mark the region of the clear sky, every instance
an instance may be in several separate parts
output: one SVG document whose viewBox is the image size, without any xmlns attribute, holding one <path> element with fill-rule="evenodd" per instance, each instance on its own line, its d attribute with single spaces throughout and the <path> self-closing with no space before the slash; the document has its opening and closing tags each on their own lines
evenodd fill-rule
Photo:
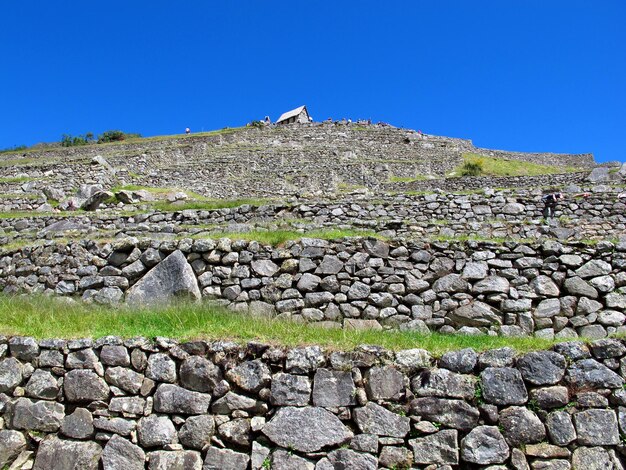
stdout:
<svg viewBox="0 0 626 470">
<path fill-rule="evenodd" d="M 27 0 L 0 2 L 0 148 L 60 140 L 62 133 L 79 134 L 117 129 L 146 136 L 216 129 L 237 126 L 268 115 L 274 120 L 283 112 L 305 103 L 314 119 L 368 118 L 434 134 L 470 138 L 479 146 L 520 151 L 593 152 L 598 161 L 626 160 L 626 2 L 622 0 L 448 0 L 273 1 L 245 0 L 231 1 Z"/>
</svg>

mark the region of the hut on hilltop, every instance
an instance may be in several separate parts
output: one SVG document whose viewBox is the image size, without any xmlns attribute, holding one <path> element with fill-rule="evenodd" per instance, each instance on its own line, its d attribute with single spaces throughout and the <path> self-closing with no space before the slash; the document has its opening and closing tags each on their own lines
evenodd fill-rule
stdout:
<svg viewBox="0 0 626 470">
<path fill-rule="evenodd" d="M 307 123 L 312 120 L 307 111 L 306 106 L 302 106 L 287 112 L 283 113 L 276 122 L 277 125 L 296 123 Z"/>
</svg>

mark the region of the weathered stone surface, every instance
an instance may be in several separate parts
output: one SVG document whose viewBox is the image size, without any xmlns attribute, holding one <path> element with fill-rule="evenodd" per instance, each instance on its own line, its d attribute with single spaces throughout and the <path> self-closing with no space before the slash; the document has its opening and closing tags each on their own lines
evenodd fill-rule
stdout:
<svg viewBox="0 0 626 470">
<path fill-rule="evenodd" d="M 14 336 L 9 339 L 9 348 L 11 355 L 17 359 L 25 361 L 32 361 L 39 353 L 40 349 L 38 344 L 34 338 L 30 337 Z"/>
<path fill-rule="evenodd" d="M 327 457 L 332 469 L 348 469 L 348 468 L 356 470 L 374 470 L 378 468 L 378 461 L 374 456 L 362 453 L 358 453 L 349 449 L 338 449 L 329 453 Z"/>
<path fill-rule="evenodd" d="M 140 419 L 137 427 L 139 443 L 145 448 L 155 447 L 173 443 L 176 441 L 177 435 L 175 428 L 172 422 L 169 418 L 164 416 L 151 415 Z"/>
<path fill-rule="evenodd" d="M 430 353 L 424 349 L 414 348 L 412 349 L 398 351 L 395 358 L 394 365 L 401 371 L 407 374 L 412 374 L 421 369 L 430 367 L 432 365 L 433 359 Z"/>
<path fill-rule="evenodd" d="M 126 367 L 110 367 L 106 370 L 105 377 L 106 382 L 132 394 L 138 394 L 141 388 L 144 378 L 143 374 L 138 373 Z"/>
<path fill-rule="evenodd" d="M 295 348 L 288 351 L 286 361 L 286 370 L 293 373 L 299 374 L 311 372 L 324 365 L 325 361 L 324 354 L 319 346 L 309 346 L 307 347 Z"/>
<path fill-rule="evenodd" d="M 379 461 L 380 466 L 388 468 L 410 468 L 413 463 L 413 453 L 409 450 L 402 447 L 388 446 L 384 446 L 380 452 Z"/>
<path fill-rule="evenodd" d="M 584 279 L 596 277 L 605 275 L 611 273 L 612 269 L 611 265 L 605 261 L 596 259 L 594 259 L 589 261 L 575 271 L 577 275 Z"/>
<path fill-rule="evenodd" d="M 0 393 L 12 392 L 14 388 L 21 383 L 23 376 L 23 365 L 15 358 L 11 357 L 0 361 Z"/>
<path fill-rule="evenodd" d="M 144 470 L 145 466 L 145 453 L 140 447 L 132 443 L 126 439 L 117 435 L 113 435 L 106 444 L 102 453 L 102 460 L 103 470 Z"/>
<path fill-rule="evenodd" d="M 452 293 L 465 292 L 469 291 L 470 286 L 468 282 L 461 277 L 460 275 L 456 274 L 448 274 L 436 280 L 433 284 L 432 289 L 437 293 L 445 292 L 446 293 Z"/>
<path fill-rule="evenodd" d="M 592 359 L 584 359 L 578 361 L 567 369 L 566 380 L 574 387 L 578 389 L 613 388 L 621 387 L 624 381 L 620 376 L 602 364 Z"/>
<path fill-rule="evenodd" d="M 178 434 L 181 444 L 188 448 L 200 450 L 209 443 L 215 432 L 215 422 L 213 416 L 209 415 L 200 415 L 198 416 L 192 416 L 188 418 L 180 429 Z"/>
<path fill-rule="evenodd" d="M 352 284 L 347 293 L 348 300 L 357 300 L 366 299 L 370 294 L 370 287 L 362 282 L 357 281 Z"/>
<path fill-rule="evenodd" d="M 316 465 L 312 462 L 289 452 L 284 450 L 278 449 L 272 453 L 270 464 L 272 469 L 281 470 L 314 470 Z"/>
<path fill-rule="evenodd" d="M 262 402 L 246 396 L 235 393 L 231 391 L 214 402 L 211 409 L 214 414 L 221 414 L 228 415 L 237 410 L 241 410 L 252 413 L 262 409 L 265 405 Z"/>
<path fill-rule="evenodd" d="M 267 277 L 271 277 L 278 272 L 279 268 L 277 265 L 270 260 L 256 260 L 251 262 L 251 266 L 253 271 L 261 276 Z"/>
<path fill-rule="evenodd" d="M 163 413 L 184 414 L 202 414 L 207 412 L 211 401 L 211 395 L 188 390 L 173 384 L 161 384 L 157 389 L 154 398 L 154 407 L 155 411 Z"/>
<path fill-rule="evenodd" d="M 615 469 L 609 453 L 602 447 L 580 447 L 575 449 L 572 456 L 572 468 L 576 470 L 578 469 L 591 470 L 600 470 Z"/>
<path fill-rule="evenodd" d="M 423 419 L 440 423 L 444 426 L 460 430 L 467 431 L 471 430 L 477 425 L 480 414 L 478 410 L 462 400 L 451 400 L 432 397 L 416 398 L 411 403 L 412 414 L 421 416 Z"/>
<path fill-rule="evenodd" d="M 182 387 L 201 392 L 206 392 L 211 393 L 215 387 L 223 378 L 221 369 L 210 361 L 203 357 L 197 356 L 191 356 L 183 361 L 180 368 L 180 379 Z"/>
<path fill-rule="evenodd" d="M 460 350 L 447 352 L 442 355 L 439 362 L 439 366 L 458 373 L 469 373 L 473 371 L 477 363 L 478 356 L 474 350 L 470 348 Z"/>
<path fill-rule="evenodd" d="M 94 428 L 100 431 L 117 434 L 124 436 L 130 436 L 132 432 L 136 429 L 137 423 L 133 420 L 116 417 L 112 418 L 103 418 L 99 417 L 94 420 L 93 423 Z"/>
<path fill-rule="evenodd" d="M 443 430 L 438 432 L 424 437 L 413 439 L 408 441 L 413 451 L 414 457 L 415 464 L 439 464 L 458 465 L 459 461 L 458 432 L 455 430 Z"/>
<path fill-rule="evenodd" d="M 516 369 L 505 367 L 488 367 L 480 375 L 483 396 L 486 402 L 498 405 L 520 405 L 525 403 L 529 397 L 520 372 Z"/>
<path fill-rule="evenodd" d="M 461 398 L 467 400 L 471 400 L 475 394 L 477 379 L 473 376 L 453 373 L 446 369 L 432 369 L 426 370 L 419 374 L 412 380 L 411 385 L 412 389 L 416 396 L 434 396 L 446 398 Z"/>
<path fill-rule="evenodd" d="M 461 306 L 453 311 L 448 315 L 449 319 L 459 326 L 484 327 L 501 324 L 502 320 L 497 311 L 487 304 L 479 301 L 474 301 L 469 304 Z"/>
<path fill-rule="evenodd" d="M 401 372 L 394 368 L 389 366 L 373 367 L 366 372 L 364 377 L 365 381 L 365 388 L 369 398 L 372 400 L 397 399 L 403 392 L 405 388 L 405 376 Z"/>
<path fill-rule="evenodd" d="M 247 470 L 250 458 L 247 454 L 238 452 L 228 449 L 221 449 L 210 446 L 207 450 L 202 470 Z"/>
<path fill-rule="evenodd" d="M 100 400 L 106 400 L 109 396 L 109 388 L 105 381 L 94 372 L 90 370 L 75 369 L 68 372 L 64 377 L 64 390 L 65 396 L 69 402 L 75 403 L 84 402 L 88 402 Z"/>
<path fill-rule="evenodd" d="M 193 299 L 200 299 L 201 295 L 195 275 L 192 268 L 181 251 L 176 250 L 157 265 L 128 290 L 126 294 L 126 301 L 131 304 L 138 305 L 155 305 L 170 301 L 175 298 L 186 297 Z"/>
<path fill-rule="evenodd" d="M 578 412 L 574 414 L 574 421 L 578 438 L 578 444 L 594 446 L 605 445 L 617 445 L 620 441 L 617 419 L 614 410 L 591 409 Z"/>
<path fill-rule="evenodd" d="M 272 404 L 279 406 L 304 406 L 309 404 L 311 393 L 311 384 L 308 378 L 305 376 L 281 373 L 274 375 L 271 384 L 271 395 L 270 400 Z"/>
<path fill-rule="evenodd" d="M 61 434 L 74 439 L 85 439 L 91 436 L 94 431 L 93 418 L 90 412 L 84 408 L 76 408 L 73 413 L 65 416 L 60 428 Z"/>
<path fill-rule="evenodd" d="M 39 399 L 47 399 L 51 400 L 56 398 L 59 391 L 59 387 L 56 379 L 50 372 L 40 369 L 36 369 L 31 376 L 26 384 L 25 391 L 28 396 Z"/>
<path fill-rule="evenodd" d="M 400 416 L 373 402 L 368 402 L 365 406 L 354 410 L 354 419 L 361 432 L 383 436 L 403 438 L 408 434 L 410 426 L 408 417 Z"/>
<path fill-rule="evenodd" d="M 543 275 L 539 275 L 530 282 L 530 286 L 536 294 L 549 297 L 559 297 L 560 291 L 558 287 L 550 277 Z"/>
<path fill-rule="evenodd" d="M 24 398 L 18 398 L 14 403 L 10 405 L 9 414 L 11 425 L 14 429 L 45 432 L 56 432 L 59 428 L 65 416 L 63 404 L 59 403 L 47 401 L 37 401 Z"/>
<path fill-rule="evenodd" d="M 33 470 L 97 470 L 102 448 L 96 442 L 82 442 L 62 440 L 52 436 L 51 438 L 43 440 L 38 449 L 34 463 Z"/>
<path fill-rule="evenodd" d="M 353 434 L 336 416 L 322 408 L 314 407 L 295 408 L 290 406 L 279 409 L 272 419 L 263 427 L 262 432 L 274 443 L 285 448 L 292 448 L 297 451 L 304 452 L 315 452 L 326 446 L 335 445 L 340 445 L 352 438 Z"/>
<path fill-rule="evenodd" d="M 569 392 L 566 386 L 558 386 L 545 387 L 533 389 L 530 393 L 530 403 L 534 402 L 540 409 L 550 409 L 562 407 L 567 405 L 569 401 Z"/>
<path fill-rule="evenodd" d="M 177 380 L 176 365 L 172 358 L 168 355 L 164 353 L 156 353 L 149 356 L 145 373 L 147 377 L 158 382 L 173 383 Z"/>
<path fill-rule="evenodd" d="M 27 442 L 25 436 L 20 432 L 13 430 L 0 430 L 0 468 L 7 468 L 19 456 L 22 451 L 26 449 Z"/>
<path fill-rule="evenodd" d="M 557 445 L 564 446 L 572 442 L 576 439 L 576 432 L 570 414 L 564 411 L 556 411 L 549 414 L 545 420 L 547 431 L 551 441 L 552 442 Z"/>
<path fill-rule="evenodd" d="M 202 470 L 202 460 L 200 452 L 187 450 L 179 450 L 177 451 L 155 451 L 148 454 L 149 461 L 148 470 Z"/>
<path fill-rule="evenodd" d="M 546 435 L 546 431 L 543 424 L 534 412 L 524 407 L 513 406 L 505 409 L 500 412 L 499 425 L 508 444 L 514 447 L 518 447 L 522 445 L 540 442 L 544 440 Z"/>
<path fill-rule="evenodd" d="M 314 406 L 323 407 L 330 407 L 351 406 L 356 404 L 355 396 L 356 388 L 350 371 L 338 371 L 326 369 L 319 369 L 315 372 L 312 398 Z"/>
<path fill-rule="evenodd" d="M 239 387 L 249 392 L 258 392 L 260 389 L 269 385 L 271 380 L 271 374 L 269 368 L 260 360 L 254 360 L 252 361 L 247 361 L 232 369 L 226 373 L 226 377 L 233 382 Z"/>
<path fill-rule="evenodd" d="M 510 287 L 509 281 L 505 278 L 498 276 L 490 276 L 474 284 L 472 288 L 472 292 L 479 294 L 484 294 L 499 293 L 508 294 Z"/>
<path fill-rule="evenodd" d="M 517 367 L 520 371 L 524 380 L 535 385 L 550 385 L 558 383 L 564 377 L 566 366 L 566 362 L 564 356 L 552 351 L 539 351 L 537 352 L 531 352 L 518 359 L 517 363 Z"/>
<path fill-rule="evenodd" d="M 482 465 L 504 463 L 508 458 L 510 453 L 509 448 L 504 438 L 496 426 L 478 426 L 471 431 L 466 437 L 461 440 L 461 459 L 466 462 L 474 463 Z"/>
</svg>

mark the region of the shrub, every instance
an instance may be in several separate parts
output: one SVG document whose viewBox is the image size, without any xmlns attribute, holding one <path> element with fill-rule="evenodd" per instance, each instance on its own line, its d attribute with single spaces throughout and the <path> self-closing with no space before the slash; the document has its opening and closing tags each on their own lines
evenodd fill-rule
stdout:
<svg viewBox="0 0 626 470">
<path fill-rule="evenodd" d="M 98 143 L 102 143 L 120 141 L 124 140 L 126 136 L 124 132 L 117 130 L 110 130 L 105 132 L 98 137 Z"/>
<path fill-rule="evenodd" d="M 25 145 L 16 145 L 16 146 L 0 149 L 0 153 L 4 153 L 15 152 L 27 149 L 27 146 Z"/>
<path fill-rule="evenodd" d="M 482 164 L 479 162 L 465 162 L 461 168 L 461 176 L 477 176 L 481 174 L 483 170 Z"/>
<path fill-rule="evenodd" d="M 93 133 L 89 132 L 84 135 L 73 136 L 69 134 L 63 134 L 61 141 L 61 146 L 66 147 L 87 145 L 93 142 L 94 138 Z"/>
</svg>

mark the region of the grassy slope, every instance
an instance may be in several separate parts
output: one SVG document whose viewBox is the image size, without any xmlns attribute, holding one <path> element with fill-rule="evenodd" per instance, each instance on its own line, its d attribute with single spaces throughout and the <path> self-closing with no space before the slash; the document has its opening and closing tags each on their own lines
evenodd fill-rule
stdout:
<svg viewBox="0 0 626 470">
<path fill-rule="evenodd" d="M 242 343 L 252 340 L 287 346 L 315 344 L 332 349 L 344 350 L 351 349 L 361 344 L 375 344 L 394 350 L 417 348 L 427 349 L 437 357 L 447 351 L 471 347 L 478 351 L 507 346 L 513 347 L 520 352 L 548 348 L 553 342 L 532 338 L 510 338 L 487 336 L 437 335 L 423 335 L 407 332 L 390 332 L 329 329 L 318 326 L 243 314 L 238 314 L 202 304 L 181 304 L 150 310 L 114 309 L 63 300 L 40 297 L 12 297 L 0 296 L 0 334 L 33 336 L 37 338 L 65 338 L 88 337 L 96 338 L 109 335 L 117 335 L 125 338 L 139 336 L 149 337 L 164 336 L 179 339 L 233 340 Z"/>
<path fill-rule="evenodd" d="M 499 158 L 488 157 L 471 153 L 463 154 L 463 163 L 449 174 L 447 176 L 451 177 L 460 175 L 462 166 L 467 163 L 477 163 L 481 165 L 482 169 L 481 175 L 492 176 L 535 176 L 549 174 L 559 174 L 577 171 L 579 169 L 572 167 L 563 167 L 539 164 L 517 160 L 510 160 Z"/>
</svg>

